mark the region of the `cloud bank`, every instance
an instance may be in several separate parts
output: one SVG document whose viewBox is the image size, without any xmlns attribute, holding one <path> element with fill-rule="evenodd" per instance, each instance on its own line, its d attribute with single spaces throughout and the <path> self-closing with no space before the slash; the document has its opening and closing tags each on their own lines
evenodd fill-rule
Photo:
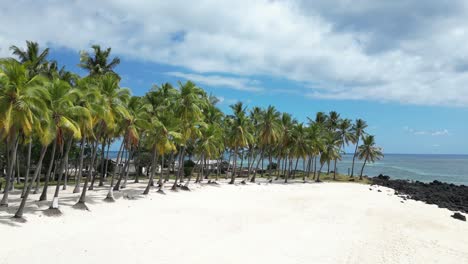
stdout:
<svg viewBox="0 0 468 264">
<path fill-rule="evenodd" d="M 23 44 L 26 39 L 35 40 L 44 45 L 80 50 L 94 43 L 110 46 L 119 54 L 131 58 L 183 67 L 186 71 L 171 74 L 189 77 L 209 85 L 223 85 L 233 89 L 248 91 L 262 88 L 255 86 L 255 76 L 272 76 L 299 82 L 307 88 L 306 96 L 313 98 L 384 101 L 425 105 L 468 106 L 468 8 L 466 1 L 460 0 L 445 1 L 441 0 L 412 1 L 334 0 L 307 1 L 303 0 L 242 0 L 230 1 L 202 0 L 192 5 L 187 5 L 187 1 L 139 0 L 66 1 L 52 0 L 36 1 L 32 0 L 0 1 L 0 56 L 9 55 L 8 47 L 12 44 Z"/>
</svg>

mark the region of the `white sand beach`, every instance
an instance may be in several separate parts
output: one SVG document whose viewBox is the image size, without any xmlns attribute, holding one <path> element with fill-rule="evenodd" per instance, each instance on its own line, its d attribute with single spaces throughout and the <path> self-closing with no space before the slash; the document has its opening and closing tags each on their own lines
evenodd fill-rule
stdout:
<svg viewBox="0 0 468 264">
<path fill-rule="evenodd" d="M 371 192 L 368 185 L 345 183 L 305 184 L 263 184 L 207 186 L 192 185 L 192 191 L 167 192 L 167 196 L 153 192 L 149 196 L 132 199 L 121 198 L 110 204 L 102 201 L 107 189 L 89 192 L 89 211 L 80 211 L 70 207 L 76 200 L 79 194 L 70 194 L 71 190 L 64 191 L 61 199 L 63 215 L 59 217 L 44 216 L 43 211 L 49 203 L 28 203 L 27 223 L 17 223 L 10 220 L 10 215 L 2 208 L 0 212 L 0 263 L 11 264 L 58 263 L 62 264 L 87 263 L 256 263 L 410 263 L 468 263 L 468 223 L 453 219 L 450 211 L 419 202 L 409 200 L 401 203 L 402 199 L 394 195 L 392 190 L 374 187 Z M 133 195 L 142 192 L 144 185 L 132 184 L 116 196 L 126 193 Z M 13 202 L 8 211 L 14 211 L 15 206 Z M 30 196 L 37 201 L 37 195 Z"/>
</svg>

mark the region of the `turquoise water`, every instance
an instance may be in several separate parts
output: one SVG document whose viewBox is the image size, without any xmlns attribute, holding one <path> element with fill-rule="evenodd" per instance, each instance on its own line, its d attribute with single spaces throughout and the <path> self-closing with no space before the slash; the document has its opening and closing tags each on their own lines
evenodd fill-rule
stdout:
<svg viewBox="0 0 468 264">
<path fill-rule="evenodd" d="M 468 185 L 468 155 L 437 155 L 429 154 L 425 155 L 417 154 L 386 154 L 383 159 L 373 164 L 366 164 L 363 175 L 374 176 L 381 174 L 387 175 L 395 179 L 404 179 L 417 180 L 425 182 L 429 182 L 435 180 L 457 184 L 461 184 Z M 338 161 L 338 173 L 348 174 L 348 169 L 351 169 L 352 159 L 352 155 L 344 155 L 342 161 Z M 362 161 L 357 161 L 355 167 L 355 175 L 359 175 L 362 165 Z M 302 160 L 298 165 L 298 169 L 303 169 Z M 116 152 L 112 152 L 110 156 L 115 157 Z M 326 164 L 321 171 L 327 171 Z M 264 166 L 266 167 L 268 163 L 265 159 Z"/>
<path fill-rule="evenodd" d="M 387 154 L 383 159 L 373 164 L 366 165 L 363 173 L 371 176 L 375 176 L 379 174 L 389 175 L 391 178 L 417 180 L 427 182 L 435 180 L 457 184 L 461 184 L 468 185 L 468 155 L 434 155 L 398 154 Z M 338 166 L 338 171 L 342 173 L 347 173 L 348 168 L 350 168 L 352 163 L 352 155 L 346 155 Z M 356 169 L 360 172 L 362 164 L 361 161 Z"/>
</svg>

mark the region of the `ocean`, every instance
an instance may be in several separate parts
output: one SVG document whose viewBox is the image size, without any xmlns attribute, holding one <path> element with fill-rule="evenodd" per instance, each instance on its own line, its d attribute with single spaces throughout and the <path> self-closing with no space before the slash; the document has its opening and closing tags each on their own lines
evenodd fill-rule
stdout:
<svg viewBox="0 0 468 264">
<path fill-rule="evenodd" d="M 364 175 L 372 176 L 376 176 L 380 174 L 387 175 L 394 179 L 403 179 L 416 180 L 424 182 L 429 182 L 436 180 L 450 183 L 468 185 L 468 155 L 449 155 L 427 154 L 386 154 L 384 158 L 372 164 L 367 164 L 364 170 Z M 352 160 L 352 154 L 345 154 L 340 162 L 338 160 L 337 171 L 338 172 L 346 175 L 351 168 Z M 357 161 L 355 167 L 355 175 L 359 175 L 362 165 L 362 161 Z M 116 157 L 118 152 L 110 152 L 110 157 Z M 298 165 L 298 169 L 303 169 L 302 160 Z M 327 171 L 326 164 L 321 171 Z M 265 160 L 264 165 L 266 167 L 269 161 Z M 333 164 L 330 165 L 333 169 Z"/>
</svg>

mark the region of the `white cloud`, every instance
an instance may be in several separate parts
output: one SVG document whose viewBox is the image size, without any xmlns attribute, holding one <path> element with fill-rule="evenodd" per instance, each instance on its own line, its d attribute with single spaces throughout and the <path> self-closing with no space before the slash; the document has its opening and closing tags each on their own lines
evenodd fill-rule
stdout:
<svg viewBox="0 0 468 264">
<path fill-rule="evenodd" d="M 165 74 L 181 78 L 188 80 L 191 80 L 199 84 L 206 85 L 214 87 L 225 87 L 237 90 L 244 91 L 249 91 L 254 92 L 263 91 L 263 88 L 257 87 L 258 81 L 252 80 L 245 78 L 230 77 L 226 77 L 218 75 L 207 75 L 187 73 L 177 72 L 168 72 Z"/>
<path fill-rule="evenodd" d="M 468 23 L 466 19 L 468 12 L 466 1 L 454 0 L 448 4 L 433 0 L 423 1 L 381 1 L 359 0 L 310 1 L 294 0 L 275 1 L 265 0 L 238 0 L 234 1 L 202 0 L 188 7 L 185 0 L 151 0 L 115 1 L 107 0 L 90 2 L 86 1 L 31 0 L 15 1 L 0 0 L 0 56 L 9 55 L 8 46 L 12 44 L 20 45 L 27 39 L 36 40 L 43 44 L 80 50 L 94 43 L 110 46 L 119 54 L 127 57 L 179 66 L 196 73 L 189 73 L 207 85 L 217 85 L 242 90 L 258 87 L 248 80 L 260 75 L 280 77 L 299 82 L 310 89 L 305 95 L 315 98 L 388 101 L 413 104 L 463 106 L 468 104 L 468 54 Z M 225 73 L 239 77 L 223 77 Z"/>
<path fill-rule="evenodd" d="M 437 130 L 417 130 L 406 126 L 402 128 L 404 129 L 403 130 L 411 134 L 416 135 L 421 135 L 438 136 L 449 136 L 450 134 L 450 133 L 447 129 Z"/>
</svg>

